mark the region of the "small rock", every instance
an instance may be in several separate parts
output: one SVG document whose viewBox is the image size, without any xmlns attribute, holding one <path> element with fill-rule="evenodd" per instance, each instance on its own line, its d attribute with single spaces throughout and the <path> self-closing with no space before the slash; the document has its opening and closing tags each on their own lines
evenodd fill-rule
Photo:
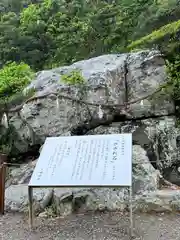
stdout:
<svg viewBox="0 0 180 240">
<path fill-rule="evenodd" d="M 54 189 L 53 199 L 53 203 L 55 210 L 56 214 L 59 215 L 65 216 L 71 214 L 73 210 L 72 202 L 73 198 L 72 193 L 72 189 L 66 188 L 60 188 L 58 189 Z"/>
<path fill-rule="evenodd" d="M 28 203 L 28 185 L 22 185 L 12 185 L 8 187 L 5 191 L 5 206 L 6 210 L 16 211 L 20 212 L 27 211 Z M 34 209 L 35 211 L 39 211 L 42 209 L 46 208 L 46 207 L 49 203 L 52 197 L 53 191 L 50 189 L 34 189 L 33 192 L 34 205 Z"/>
<path fill-rule="evenodd" d="M 137 211 L 149 212 L 153 211 L 161 213 L 160 212 L 164 213 L 165 212 L 179 211 L 180 209 L 180 190 L 158 190 L 156 191 L 147 193 L 147 194 L 148 195 L 140 196 L 134 200 L 134 210 Z"/>
<path fill-rule="evenodd" d="M 154 191 L 158 189 L 159 175 L 159 174 L 156 170 L 152 165 L 149 160 L 146 154 L 146 152 L 142 147 L 138 145 L 134 145 L 133 148 L 133 193 L 136 194 L 141 194 L 147 191 Z"/>
<path fill-rule="evenodd" d="M 38 215 L 40 218 L 44 218 L 48 217 L 48 214 L 45 212 L 43 212 Z"/>
</svg>

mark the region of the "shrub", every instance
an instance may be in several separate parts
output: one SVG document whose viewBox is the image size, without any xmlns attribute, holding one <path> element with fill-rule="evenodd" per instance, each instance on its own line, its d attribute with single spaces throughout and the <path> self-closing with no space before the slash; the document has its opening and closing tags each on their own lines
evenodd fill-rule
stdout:
<svg viewBox="0 0 180 240">
<path fill-rule="evenodd" d="M 77 85 L 77 84 L 79 85 L 84 84 L 85 81 L 80 71 L 78 70 L 73 70 L 73 71 L 67 74 L 64 74 L 61 78 L 62 81 L 67 84 L 72 85 Z"/>
<path fill-rule="evenodd" d="M 22 62 L 23 63 L 18 64 L 14 62 L 13 63 L 9 63 L 3 67 L 0 71 L 0 100 L 2 101 L 6 100 L 7 101 L 11 99 L 14 95 L 19 94 L 19 93 L 23 95 L 22 92 L 25 87 L 29 84 L 34 75 L 34 73 L 28 65 Z"/>
</svg>

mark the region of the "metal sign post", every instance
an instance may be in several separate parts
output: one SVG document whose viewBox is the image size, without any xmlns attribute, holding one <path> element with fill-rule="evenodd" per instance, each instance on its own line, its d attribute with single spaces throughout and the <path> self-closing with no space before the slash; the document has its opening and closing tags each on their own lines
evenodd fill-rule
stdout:
<svg viewBox="0 0 180 240">
<path fill-rule="evenodd" d="M 29 219 L 30 227 L 33 228 L 33 188 L 55 188 L 59 187 L 74 188 L 78 187 L 83 188 L 103 187 L 106 188 L 129 187 L 130 219 L 130 237 L 133 238 L 132 197 L 132 134 L 112 134 L 110 135 L 88 135 L 82 136 L 60 137 L 53 137 L 47 138 L 44 145 L 34 171 L 28 186 L 29 204 Z"/>
<path fill-rule="evenodd" d="M 129 202 L 130 216 L 130 231 L 129 235 L 130 233 L 130 237 L 132 240 L 134 236 L 133 227 L 134 227 L 133 224 L 133 213 L 132 198 L 132 186 L 130 186 L 129 189 Z"/>
<path fill-rule="evenodd" d="M 29 223 L 31 229 L 33 226 L 33 188 L 29 186 L 28 188 L 28 192 L 29 206 Z"/>
</svg>

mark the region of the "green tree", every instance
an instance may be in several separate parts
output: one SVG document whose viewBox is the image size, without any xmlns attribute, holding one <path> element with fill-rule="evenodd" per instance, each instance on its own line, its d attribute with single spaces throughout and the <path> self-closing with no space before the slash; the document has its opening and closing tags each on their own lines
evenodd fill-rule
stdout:
<svg viewBox="0 0 180 240">
<path fill-rule="evenodd" d="M 19 61 L 19 56 L 20 48 L 17 43 L 18 39 L 19 39 L 18 22 L 19 21 L 18 17 L 15 13 L 11 12 L 9 12 L 1 17 L 0 22 L 0 65 L 2 66 L 8 61 Z"/>
<path fill-rule="evenodd" d="M 132 41 L 136 42 L 136 40 L 155 31 L 159 28 L 179 19 L 180 5 L 178 1 L 174 0 L 169 1 L 165 0 L 105 0 L 92 0 L 88 1 L 78 0 L 21 0 L 17 1 L 9 0 L 0 0 L 0 64 L 1 68 L 7 61 L 14 61 L 18 63 L 22 61 L 26 63 L 36 70 L 56 66 L 70 64 L 76 61 L 108 53 L 121 52 L 127 51 L 127 47 Z"/>
</svg>

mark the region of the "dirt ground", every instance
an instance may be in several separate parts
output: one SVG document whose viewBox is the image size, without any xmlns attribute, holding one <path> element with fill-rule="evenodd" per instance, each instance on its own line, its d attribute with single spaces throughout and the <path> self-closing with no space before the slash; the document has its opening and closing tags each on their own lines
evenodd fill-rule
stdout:
<svg viewBox="0 0 180 240">
<path fill-rule="evenodd" d="M 35 226 L 33 230 L 30 230 L 28 226 L 28 218 L 19 214 L 7 214 L 4 216 L 0 216 L 0 240 L 71 240 L 129 240 L 128 231 L 129 227 L 128 216 L 117 213 L 102 213 L 92 214 L 92 213 L 76 215 L 72 215 L 63 219 L 58 218 L 54 219 L 49 219 L 35 218 Z M 141 214 L 139 215 L 134 215 L 135 239 L 148 240 L 180 240 L 180 215 L 176 214 L 167 215 L 165 214 Z"/>
</svg>

